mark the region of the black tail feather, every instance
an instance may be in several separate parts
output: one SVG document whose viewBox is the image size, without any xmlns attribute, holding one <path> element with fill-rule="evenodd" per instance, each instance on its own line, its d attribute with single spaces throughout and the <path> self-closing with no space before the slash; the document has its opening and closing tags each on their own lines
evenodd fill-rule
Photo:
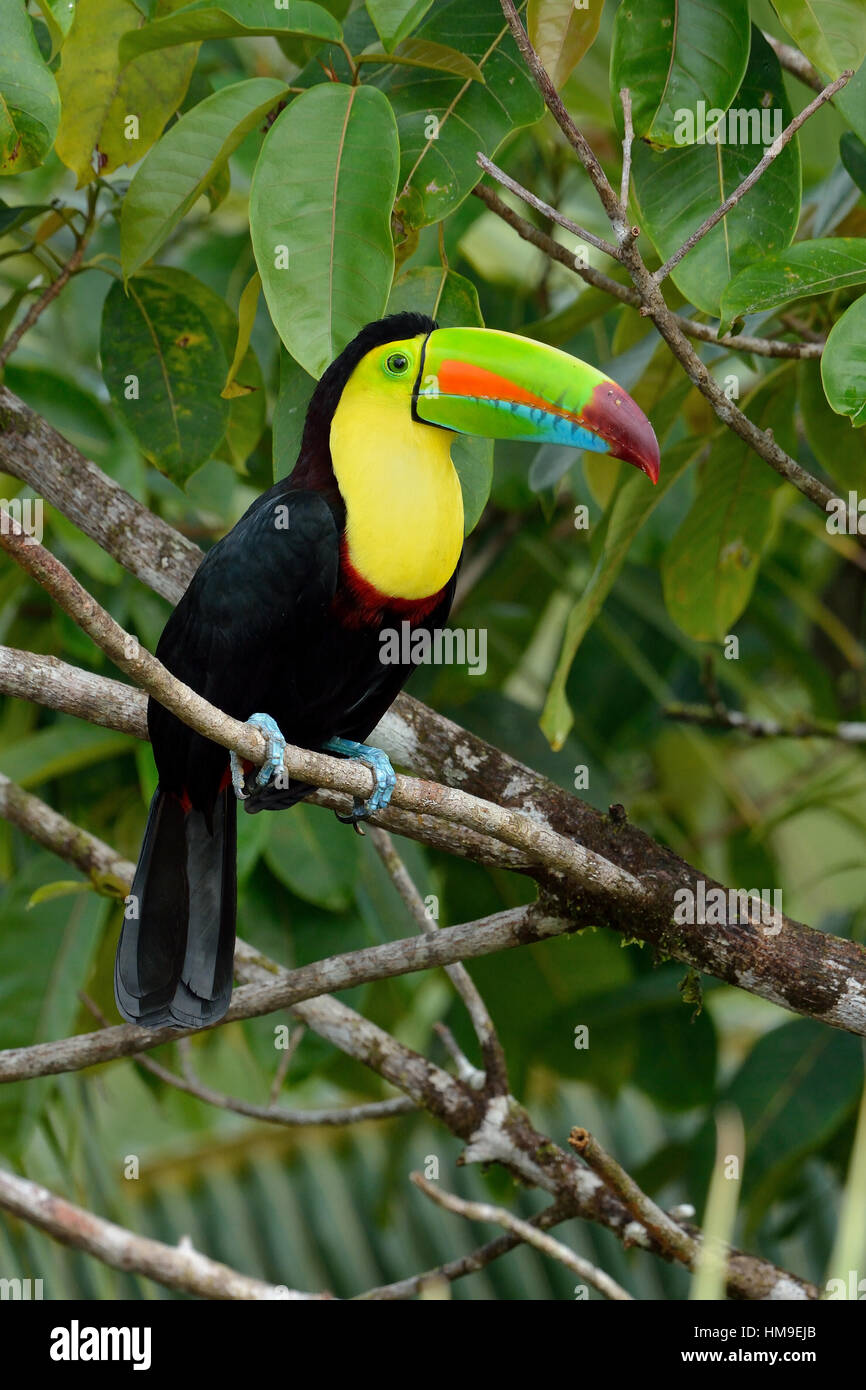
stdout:
<svg viewBox="0 0 866 1390">
<path fill-rule="evenodd" d="M 198 1028 L 218 1021 L 227 1010 L 232 991 L 236 904 L 236 801 L 230 787 L 219 794 L 210 820 L 195 808 L 185 812 L 178 798 L 157 788 L 151 806 L 117 953 L 115 971 L 115 997 L 119 1011 L 128 1021 L 155 1028 L 163 1025 Z"/>
</svg>

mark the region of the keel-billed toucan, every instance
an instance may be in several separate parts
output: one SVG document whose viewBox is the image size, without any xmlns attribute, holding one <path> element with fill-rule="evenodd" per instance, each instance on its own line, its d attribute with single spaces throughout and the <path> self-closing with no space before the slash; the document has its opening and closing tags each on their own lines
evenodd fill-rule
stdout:
<svg viewBox="0 0 866 1390">
<path fill-rule="evenodd" d="M 232 987 L 236 905 L 235 826 L 236 793 L 250 812 L 289 806 L 312 790 L 299 782 L 272 783 L 283 741 L 365 760 L 373 769 L 377 788 L 356 817 L 388 804 L 394 775 L 386 755 L 363 744 L 411 673 L 412 666 L 381 661 L 380 633 L 407 622 L 434 632 L 448 617 L 463 546 L 464 524 L 461 487 L 449 454 L 455 432 L 598 450 L 632 463 L 657 480 L 659 449 L 650 423 L 630 397 L 604 374 L 558 350 L 511 334 L 475 328 L 440 329 L 426 316 L 404 312 L 366 326 L 327 369 L 312 395 L 295 470 L 257 499 L 233 529 L 208 552 L 165 628 L 156 653 L 169 670 L 220 709 L 242 721 L 251 718 L 269 733 L 271 761 L 248 777 L 225 749 L 197 734 L 151 698 L 147 717 L 159 778 L 118 946 L 115 977 L 117 1005 L 126 1019 L 146 1025 L 202 1026 L 217 1021 L 227 1009 Z"/>
</svg>

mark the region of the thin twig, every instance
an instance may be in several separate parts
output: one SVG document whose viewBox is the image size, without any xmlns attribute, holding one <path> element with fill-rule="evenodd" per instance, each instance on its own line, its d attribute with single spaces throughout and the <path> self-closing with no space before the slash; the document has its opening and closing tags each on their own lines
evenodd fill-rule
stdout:
<svg viewBox="0 0 866 1390">
<path fill-rule="evenodd" d="M 607 1153 L 591 1133 L 581 1127 L 574 1127 L 569 1137 L 569 1144 L 619 1198 L 635 1218 L 672 1257 L 691 1268 L 698 1257 L 700 1245 L 677 1224 L 672 1218 L 643 1193 L 637 1184 L 615 1159 Z"/>
<path fill-rule="evenodd" d="M 263 1106 L 213 1090 L 201 1081 L 193 1070 L 190 1057 L 186 1056 L 183 1077 L 143 1053 L 134 1056 L 135 1063 L 166 1084 L 217 1108 L 255 1120 L 286 1127 L 339 1127 L 416 1112 L 418 1107 L 410 1098 L 404 1096 L 349 1106 L 308 1110 L 291 1110 L 271 1104 Z M 83 991 L 79 991 L 79 996 L 87 1009 L 105 1028 L 112 1026 L 94 1001 Z M 190 1039 L 179 1039 L 179 1048 L 184 1054 Z"/>
<path fill-rule="evenodd" d="M 446 973 L 454 985 L 467 1010 L 482 1052 L 488 1086 L 492 1093 L 508 1093 L 507 1065 L 504 1051 L 485 1003 L 465 966 L 460 963 L 446 967 Z M 434 935 L 438 932 L 437 923 L 430 917 L 423 900 L 388 832 L 374 826 L 370 831 L 371 840 L 407 909 L 421 932 Z"/>
<path fill-rule="evenodd" d="M 683 243 L 652 276 L 658 286 L 676 265 L 733 209 L 759 180 L 807 120 L 839 91 L 843 88 L 853 75 L 853 70 L 848 69 L 822 90 L 789 124 L 766 150 L 761 159 L 722 204 L 711 214 L 686 239 Z"/>
<path fill-rule="evenodd" d="M 631 95 L 628 88 L 622 88 L 619 93 L 623 112 L 624 128 L 622 173 L 621 183 L 620 200 L 623 207 L 628 207 L 633 142 L 634 138 Z"/>
<path fill-rule="evenodd" d="M 866 722 L 838 722 L 817 720 L 807 716 L 797 716 L 785 721 L 748 715 L 740 711 L 702 705 L 672 704 L 664 708 L 665 716 L 678 722 L 734 730 L 744 733 L 755 739 L 770 738 L 824 738 L 855 745 L 866 744 Z"/>
<path fill-rule="evenodd" d="M 357 1296 L 355 1301 L 398 1300 L 410 1298 L 430 1286 L 445 1281 L 451 1282 L 484 1269 L 490 1264 L 524 1243 L 519 1235 L 511 1232 L 477 1248 L 468 1254 L 404 1279 L 370 1289 Z M 532 1218 L 529 1224 L 540 1229 L 548 1229 L 574 1215 L 574 1209 L 567 1203 L 554 1202 Z"/>
<path fill-rule="evenodd" d="M 562 244 L 522 217 L 489 188 L 479 183 L 472 192 L 491 210 L 523 239 L 578 276 L 586 283 L 610 295 L 615 299 L 636 309 L 641 309 L 641 297 L 634 288 L 621 284 L 575 255 Z M 748 335 L 719 334 L 712 326 L 670 312 L 672 320 L 686 336 L 735 352 L 755 354 L 775 358 L 817 359 L 822 355 L 824 343 L 794 343 Z"/>
<path fill-rule="evenodd" d="M 617 247 L 577 224 L 533 193 L 526 189 L 481 152 L 478 152 L 476 159 L 479 166 L 497 182 L 533 207 L 536 211 L 582 240 L 616 260 L 620 260 L 621 254 Z"/>
<path fill-rule="evenodd" d="M 515 1216 L 505 1209 L 491 1204 L 466 1200 L 443 1190 L 416 1171 L 410 1175 L 412 1183 L 437 1205 L 469 1220 L 497 1224 L 526 1243 L 562 1264 L 609 1299 L 620 1301 L 631 1301 L 632 1297 L 605 1272 L 529 1222 Z"/>
</svg>

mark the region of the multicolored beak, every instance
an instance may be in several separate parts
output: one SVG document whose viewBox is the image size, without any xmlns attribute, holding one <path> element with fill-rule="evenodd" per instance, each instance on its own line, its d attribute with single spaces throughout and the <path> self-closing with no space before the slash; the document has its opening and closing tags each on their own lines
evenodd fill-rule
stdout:
<svg viewBox="0 0 866 1390">
<path fill-rule="evenodd" d="M 460 433 L 562 445 L 606 453 L 637 466 L 656 484 L 660 465 L 659 447 L 651 423 L 630 396 L 602 372 L 556 348 L 514 334 L 480 328 L 444 328 L 429 333 L 413 394 L 413 414 L 421 421 Z"/>
</svg>

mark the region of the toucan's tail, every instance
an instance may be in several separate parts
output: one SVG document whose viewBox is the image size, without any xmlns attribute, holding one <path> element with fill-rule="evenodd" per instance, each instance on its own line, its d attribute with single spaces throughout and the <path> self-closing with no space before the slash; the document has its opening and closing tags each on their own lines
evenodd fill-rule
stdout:
<svg viewBox="0 0 866 1390">
<path fill-rule="evenodd" d="M 219 793 L 209 824 L 204 812 L 185 808 L 178 798 L 158 787 L 152 800 L 142 848 L 127 905 L 115 964 L 115 997 L 119 1011 L 128 1021 L 148 1027 L 199 1027 L 219 1021 L 227 1009 L 232 992 L 236 902 L 236 802 L 231 786 Z"/>
</svg>

